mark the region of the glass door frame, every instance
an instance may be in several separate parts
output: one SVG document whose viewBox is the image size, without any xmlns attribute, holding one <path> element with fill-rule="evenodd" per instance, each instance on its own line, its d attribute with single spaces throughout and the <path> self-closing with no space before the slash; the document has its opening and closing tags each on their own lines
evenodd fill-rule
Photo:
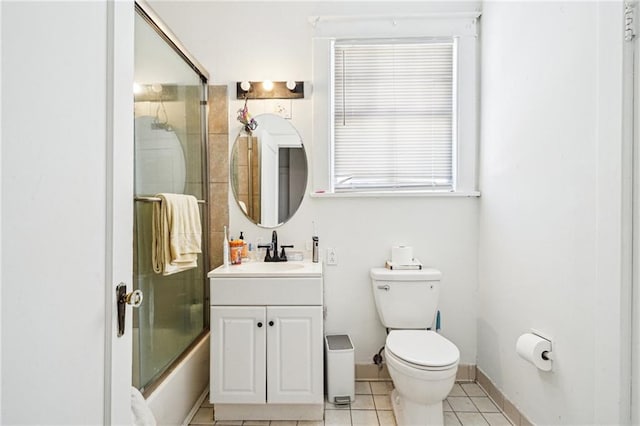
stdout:
<svg viewBox="0 0 640 426">
<path fill-rule="evenodd" d="M 143 0 L 135 0 L 135 12 L 146 21 L 155 32 L 172 48 L 199 77 L 201 86 L 200 95 L 200 102 L 201 148 L 203 189 L 202 198 L 204 200 L 202 223 L 203 240 L 204 244 L 208 244 L 209 238 L 208 220 L 209 216 L 209 201 L 208 138 L 208 116 L 209 112 L 208 101 L 208 89 L 209 73 L 202 65 L 188 50 L 184 45 L 149 5 Z M 202 259 L 203 267 L 203 330 L 194 340 L 157 378 L 154 382 L 143 388 L 142 392 L 145 397 L 151 394 L 164 377 L 172 371 L 174 366 L 181 362 L 184 358 L 209 332 L 209 287 L 206 283 L 208 272 L 210 268 L 209 253 L 208 247 L 204 247 Z"/>
</svg>

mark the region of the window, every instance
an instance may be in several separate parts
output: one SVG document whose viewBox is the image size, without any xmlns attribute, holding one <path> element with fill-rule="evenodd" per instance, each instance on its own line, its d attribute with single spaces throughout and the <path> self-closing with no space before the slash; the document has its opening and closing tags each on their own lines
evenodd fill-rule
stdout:
<svg viewBox="0 0 640 426">
<path fill-rule="evenodd" d="M 477 25 L 479 12 L 397 17 L 317 17 L 311 20 L 314 26 L 313 53 L 313 148 L 312 165 L 314 194 L 318 196 L 407 195 L 476 195 L 478 88 L 478 44 Z"/>
<path fill-rule="evenodd" d="M 333 187 L 336 191 L 365 190 L 439 189 L 450 191 L 453 187 L 453 156 L 455 145 L 455 68 L 455 40 L 382 40 L 336 41 L 333 47 L 334 68 L 332 83 L 333 125 L 332 145 Z"/>
</svg>

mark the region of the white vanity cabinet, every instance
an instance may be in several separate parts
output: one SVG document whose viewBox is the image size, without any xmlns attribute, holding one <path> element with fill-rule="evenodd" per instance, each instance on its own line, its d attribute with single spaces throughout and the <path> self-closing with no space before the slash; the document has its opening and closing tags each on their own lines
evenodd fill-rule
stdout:
<svg viewBox="0 0 640 426">
<path fill-rule="evenodd" d="M 313 403 L 322 400 L 322 308 L 318 306 L 272 306 L 264 307 L 242 306 L 212 306 L 211 311 L 211 354 L 212 362 L 210 394 L 213 403 Z"/>
<path fill-rule="evenodd" d="M 291 263 L 287 266 L 254 265 L 250 266 L 240 265 L 219 268 L 209 273 L 211 285 L 211 317 L 210 402 L 215 403 L 215 420 L 322 420 L 324 402 L 323 379 L 323 331 L 322 276 L 320 264 Z M 255 272 L 261 266 L 271 273 Z M 293 268 L 297 264 L 307 267 Z"/>
<path fill-rule="evenodd" d="M 264 324 L 265 320 L 265 307 L 236 307 L 212 306 L 210 320 L 211 328 L 210 381 L 210 401 L 214 403 L 264 403 L 266 399 L 266 336 Z"/>
</svg>

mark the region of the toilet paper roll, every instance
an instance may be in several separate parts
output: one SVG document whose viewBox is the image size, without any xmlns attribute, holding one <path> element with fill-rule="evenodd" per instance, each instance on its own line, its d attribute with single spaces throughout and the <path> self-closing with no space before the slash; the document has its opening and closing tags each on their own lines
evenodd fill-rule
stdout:
<svg viewBox="0 0 640 426">
<path fill-rule="evenodd" d="M 519 356 L 528 361 L 543 371 L 550 371 L 552 367 L 552 361 L 544 358 L 548 358 L 551 351 L 551 342 L 537 335 L 530 333 L 525 333 L 518 338 L 516 345 L 516 350 Z"/>
<path fill-rule="evenodd" d="M 391 259 L 392 263 L 399 265 L 411 265 L 413 258 L 413 248 L 409 246 L 394 246 L 392 248 Z"/>
</svg>

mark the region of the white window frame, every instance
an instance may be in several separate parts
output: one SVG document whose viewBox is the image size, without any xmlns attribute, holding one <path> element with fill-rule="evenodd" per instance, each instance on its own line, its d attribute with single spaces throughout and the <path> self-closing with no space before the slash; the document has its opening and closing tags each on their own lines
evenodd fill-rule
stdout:
<svg viewBox="0 0 640 426">
<path fill-rule="evenodd" d="M 477 32 L 479 12 L 398 17 L 314 17 L 310 19 L 314 26 L 313 51 L 313 114 L 312 197 L 394 196 L 478 196 L 477 185 L 477 171 L 479 92 L 478 36 Z M 357 39 L 369 39 L 427 38 L 432 37 L 454 37 L 458 47 L 456 68 L 457 94 L 456 108 L 457 126 L 455 130 L 457 137 L 452 167 L 454 184 L 452 191 L 426 189 L 416 190 L 361 191 L 335 192 L 332 185 L 332 107 L 331 103 L 333 52 L 332 45 L 336 40 Z"/>
</svg>

